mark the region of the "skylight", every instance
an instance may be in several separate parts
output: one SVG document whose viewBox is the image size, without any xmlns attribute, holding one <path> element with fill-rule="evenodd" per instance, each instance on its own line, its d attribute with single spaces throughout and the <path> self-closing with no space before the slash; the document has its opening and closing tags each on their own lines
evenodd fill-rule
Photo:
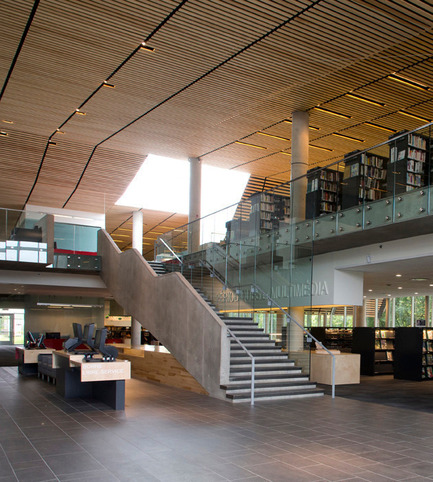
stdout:
<svg viewBox="0 0 433 482">
<path fill-rule="evenodd" d="M 172 213 L 189 214 L 189 161 L 179 160 L 153 155 L 149 155 L 124 193 L 116 203 L 118 205 Z M 233 218 L 236 206 L 229 209 L 225 208 L 239 202 L 249 178 L 249 174 L 203 165 L 202 167 L 201 212 L 203 217 L 223 209 L 221 213 L 202 222 L 202 236 L 201 243 L 212 241 L 216 242 L 224 238 L 226 230 L 225 223 Z"/>
</svg>

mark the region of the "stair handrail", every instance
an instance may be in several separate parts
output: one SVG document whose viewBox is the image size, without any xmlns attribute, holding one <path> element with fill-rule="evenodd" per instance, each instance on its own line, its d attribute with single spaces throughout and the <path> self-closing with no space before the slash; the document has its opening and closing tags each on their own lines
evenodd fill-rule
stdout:
<svg viewBox="0 0 433 482">
<path fill-rule="evenodd" d="M 217 279 L 222 283 L 225 288 L 227 287 L 227 283 L 219 273 L 214 268 L 211 263 L 210 263 L 206 260 L 201 260 L 201 265 L 207 268 L 211 274 L 211 275 Z"/>
<path fill-rule="evenodd" d="M 247 354 L 251 359 L 251 404 L 253 407 L 254 403 L 254 399 L 255 381 L 255 359 L 251 352 L 250 352 L 233 332 L 227 326 L 227 332 L 241 347 Z"/>
<path fill-rule="evenodd" d="M 182 265 L 183 265 L 183 261 L 182 260 L 173 250 L 162 238 L 159 238 L 159 239 L 165 246 L 175 257 L 180 263 Z"/>
<path fill-rule="evenodd" d="M 316 338 L 304 327 L 300 324 L 281 306 L 272 298 L 264 290 L 254 283 L 251 283 L 252 293 L 256 290 L 261 293 L 267 298 L 268 304 L 271 303 L 274 305 L 288 317 L 290 323 L 295 323 L 298 327 L 302 329 L 305 334 L 313 340 L 315 341 L 317 347 L 317 344 L 330 355 L 332 356 L 332 398 L 335 398 L 335 355 L 328 349 Z"/>
</svg>

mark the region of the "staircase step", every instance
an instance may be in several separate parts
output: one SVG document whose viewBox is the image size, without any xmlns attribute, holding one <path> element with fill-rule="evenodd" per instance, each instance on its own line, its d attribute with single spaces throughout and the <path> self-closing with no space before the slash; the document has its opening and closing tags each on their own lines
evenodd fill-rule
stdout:
<svg viewBox="0 0 433 482">
<path fill-rule="evenodd" d="M 276 348 L 281 352 L 280 348 L 276 347 L 275 342 L 270 340 L 261 340 L 256 342 L 252 342 L 249 340 L 242 344 L 247 348 L 250 349 L 267 349 Z M 231 349 L 242 349 L 240 345 L 233 339 L 231 339 Z"/>
<path fill-rule="evenodd" d="M 272 383 L 276 381 L 281 381 L 285 380 L 287 383 L 291 383 L 292 381 L 296 381 L 300 380 L 307 381 L 309 380 L 309 376 L 305 374 L 297 374 L 282 372 L 279 374 L 270 374 L 273 372 L 260 372 L 255 374 L 255 380 L 265 383 Z M 251 378 L 251 374 L 243 376 L 238 376 L 230 377 L 230 382 L 243 384 L 242 383 L 250 384 Z"/>
<path fill-rule="evenodd" d="M 264 357 L 279 357 L 277 358 L 283 360 L 287 359 L 287 354 L 282 354 L 281 350 L 277 348 L 265 349 L 257 349 L 248 349 L 248 352 L 253 355 L 256 360 L 260 360 Z M 230 358 L 248 357 L 250 359 L 246 352 L 239 346 L 240 349 L 232 350 L 231 349 Z"/>
<path fill-rule="evenodd" d="M 278 369 L 267 368 L 263 370 L 255 370 L 255 376 L 257 377 L 261 374 L 269 376 L 285 376 L 289 374 L 289 376 L 306 376 L 302 372 L 302 368 L 293 366 L 294 367 L 287 367 L 282 369 Z M 239 377 L 246 377 L 251 378 L 251 374 L 250 367 L 246 367 L 241 369 L 233 368 L 230 371 L 230 379 L 234 381 Z"/>
<path fill-rule="evenodd" d="M 255 370 L 259 371 L 262 369 L 271 368 L 275 370 L 281 370 L 293 368 L 299 369 L 295 366 L 294 362 L 277 360 L 273 362 L 265 361 L 255 362 Z M 235 360 L 231 361 L 230 366 L 231 371 L 238 369 L 244 369 L 251 370 L 251 364 L 250 359 L 246 360 Z"/>
<path fill-rule="evenodd" d="M 267 384 L 259 383 L 255 384 L 254 392 L 256 396 L 256 394 L 264 392 L 278 392 L 282 390 L 316 389 L 316 385 L 314 382 L 306 381 L 300 381 L 289 384 L 283 381 L 284 382 L 276 382 L 272 384 Z M 251 392 L 251 386 L 232 384 L 228 384 L 228 385 L 220 387 L 226 390 L 226 396 L 237 394 L 245 394 L 249 395 Z"/>
<path fill-rule="evenodd" d="M 265 353 L 261 354 L 253 354 L 256 364 L 285 362 L 288 360 L 288 356 L 284 354 L 270 354 Z M 251 359 L 244 351 L 237 353 L 231 353 L 230 358 L 231 364 L 238 363 L 242 363 L 242 359 L 246 361 L 250 361 Z"/>
<path fill-rule="evenodd" d="M 255 402 L 264 401 L 277 400 L 288 399 L 301 398 L 320 397 L 324 395 L 324 390 L 316 389 L 301 389 L 297 390 L 283 390 L 276 392 L 262 392 L 255 394 Z M 231 399 L 233 403 L 246 402 L 251 402 L 250 394 L 239 394 L 237 395 L 228 395 L 227 398 Z"/>
</svg>

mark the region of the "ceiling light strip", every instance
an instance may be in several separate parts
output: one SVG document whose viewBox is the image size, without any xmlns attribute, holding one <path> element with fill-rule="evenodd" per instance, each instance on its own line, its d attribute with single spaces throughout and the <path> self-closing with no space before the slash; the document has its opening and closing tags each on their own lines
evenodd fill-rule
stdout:
<svg viewBox="0 0 433 482">
<path fill-rule="evenodd" d="M 363 140 L 358 138 L 353 137 L 338 133 L 332 133 L 333 136 L 341 137 L 342 138 L 353 141 L 362 143 L 366 141 Z"/>
<path fill-rule="evenodd" d="M 266 133 L 264 132 L 258 132 L 260 135 L 269 137 L 274 138 L 280 140 L 286 141 L 290 141 L 290 139 L 283 137 Z"/>
<path fill-rule="evenodd" d="M 352 117 L 352 116 L 344 114 L 334 111 L 320 107 L 314 107 L 314 111 L 315 110 L 322 112 L 339 117 L 347 119 L 351 119 Z"/>
<path fill-rule="evenodd" d="M 395 81 L 408 85 L 414 88 L 416 88 L 420 90 L 427 91 L 431 89 L 426 85 L 414 80 L 406 78 L 406 77 L 399 75 L 395 74 L 391 74 L 386 77 L 388 78 Z"/>
<path fill-rule="evenodd" d="M 310 143 L 309 147 L 322 150 L 330 152 L 333 152 L 333 149 L 328 148 L 314 145 L 312 145 Z"/>
<path fill-rule="evenodd" d="M 413 118 L 422 121 L 427 122 L 431 122 L 431 120 L 420 116 L 414 115 L 416 114 L 409 113 L 405 111 L 398 111 L 397 113 Z"/>
<path fill-rule="evenodd" d="M 314 130 L 317 131 L 321 129 L 318 127 L 313 126 L 309 125 L 309 129 L 312 130 Z M 283 122 L 285 123 L 292 124 L 292 120 L 286 119 Z"/>
<path fill-rule="evenodd" d="M 253 144 L 248 143 L 240 141 L 236 141 L 233 143 L 237 144 L 255 148 L 264 150 L 268 149 L 266 147 L 260 146 Z"/>
<path fill-rule="evenodd" d="M 376 101 L 373 100 L 356 94 L 351 93 L 347 93 L 346 96 L 363 102 L 378 106 L 382 107 L 386 105 L 385 103 Z"/>
<path fill-rule="evenodd" d="M 364 125 L 366 125 L 370 127 L 372 127 L 383 130 L 389 132 L 394 133 L 397 131 L 394 129 L 388 128 L 374 123 L 368 122 L 364 122 Z"/>
</svg>

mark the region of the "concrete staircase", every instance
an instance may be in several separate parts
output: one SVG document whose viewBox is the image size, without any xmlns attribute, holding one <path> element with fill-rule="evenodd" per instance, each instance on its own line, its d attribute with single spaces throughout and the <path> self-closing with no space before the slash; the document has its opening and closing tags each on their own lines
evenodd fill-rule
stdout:
<svg viewBox="0 0 433 482">
<path fill-rule="evenodd" d="M 289 359 L 287 354 L 283 353 L 270 338 L 251 318 L 239 317 L 230 317 L 217 312 L 220 317 L 225 324 L 243 344 L 255 359 L 255 384 L 254 395 L 256 401 L 275 400 L 324 396 L 324 391 L 317 388 L 315 383 L 309 381 L 308 375 L 302 374 L 302 368 L 295 366 L 295 362 Z M 232 337 L 230 343 L 230 372 L 229 383 L 220 386 L 225 390 L 226 397 L 234 403 L 251 401 L 251 358 Z M 213 310 L 217 309 L 201 290 L 197 288 L 197 291 Z"/>
<path fill-rule="evenodd" d="M 148 263 L 152 268 L 157 275 L 161 275 L 166 273 L 168 272 L 164 264 L 164 263 L 159 262 L 155 261 L 149 261 Z"/>
</svg>

